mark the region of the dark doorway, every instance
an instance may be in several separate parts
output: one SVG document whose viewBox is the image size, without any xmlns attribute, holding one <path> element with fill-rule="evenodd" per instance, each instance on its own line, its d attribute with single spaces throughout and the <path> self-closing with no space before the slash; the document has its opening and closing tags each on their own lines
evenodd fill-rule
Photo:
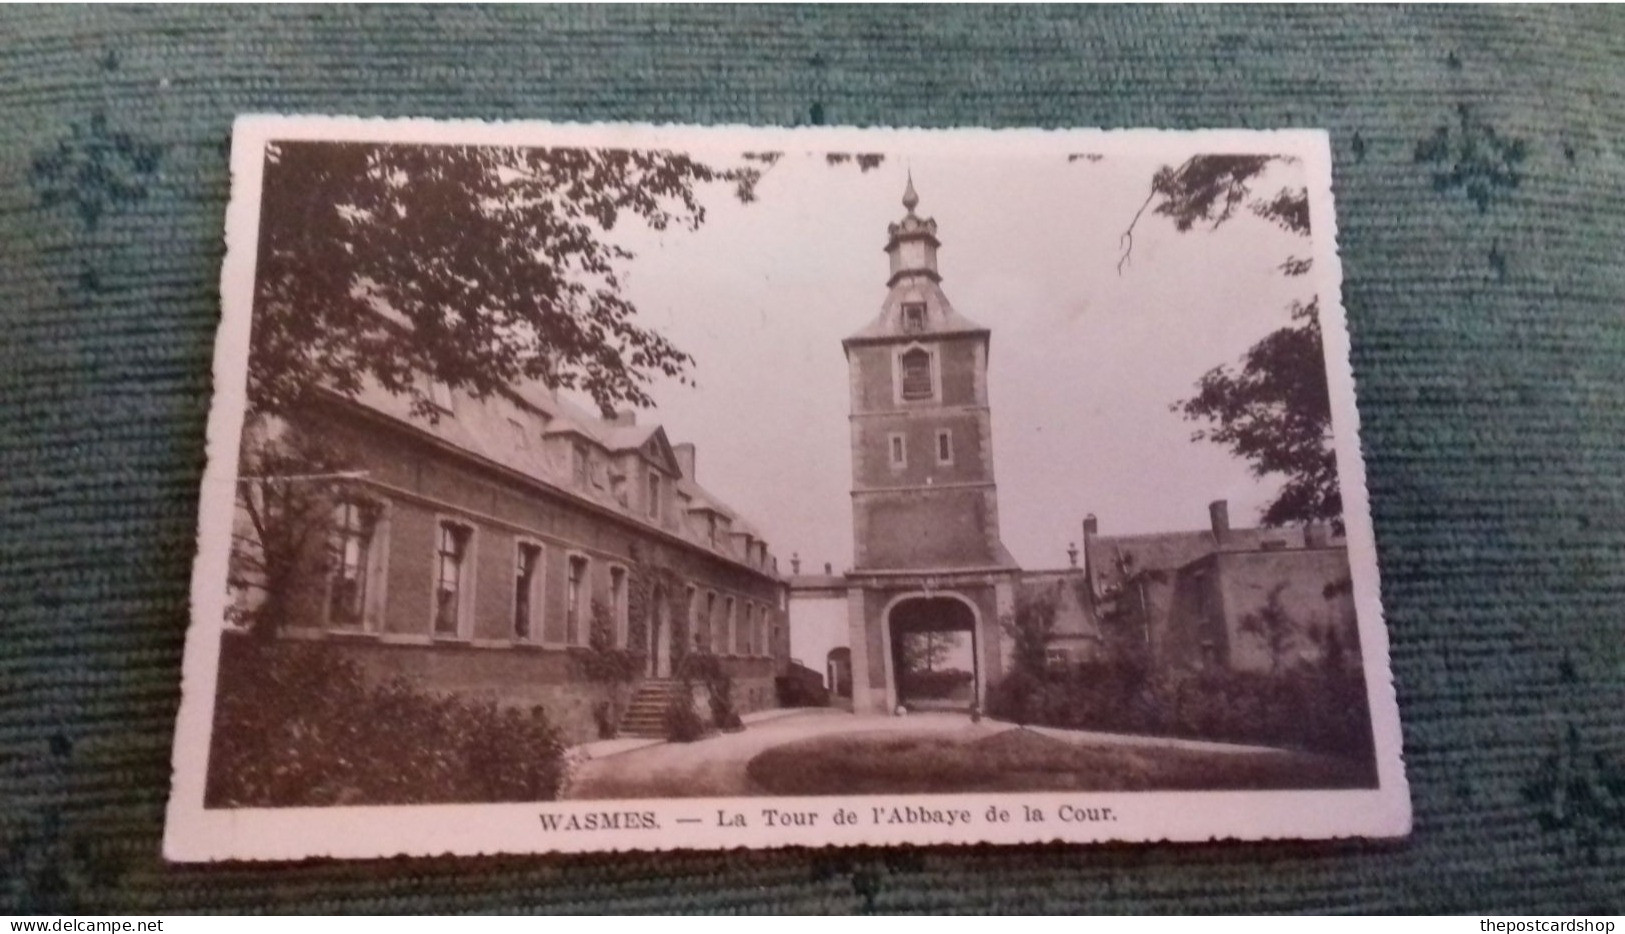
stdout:
<svg viewBox="0 0 1625 934">
<path fill-rule="evenodd" d="M 826 660 L 826 680 L 829 691 L 835 696 L 850 699 L 852 694 L 851 653 L 848 647 L 839 647 L 829 651 Z"/>
<path fill-rule="evenodd" d="M 888 619 L 892 653 L 893 677 L 897 692 L 897 703 L 909 710 L 964 710 L 976 705 L 978 679 L 975 616 L 969 606 L 957 599 L 942 597 L 921 597 L 904 600 L 891 609 Z"/>
<path fill-rule="evenodd" d="M 647 673 L 651 678 L 660 679 L 671 677 L 670 624 L 666 595 L 663 589 L 656 588 L 653 593 L 651 612 L 648 613 L 648 636 Z"/>
</svg>

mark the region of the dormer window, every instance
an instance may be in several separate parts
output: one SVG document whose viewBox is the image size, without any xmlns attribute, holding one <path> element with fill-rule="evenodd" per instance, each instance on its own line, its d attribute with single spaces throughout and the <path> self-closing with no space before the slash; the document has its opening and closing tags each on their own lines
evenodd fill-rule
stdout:
<svg viewBox="0 0 1625 934">
<path fill-rule="evenodd" d="M 589 480 L 589 463 L 587 447 L 584 443 L 577 442 L 572 445 L 572 477 L 576 486 L 585 488 L 588 484 Z"/>
<path fill-rule="evenodd" d="M 902 309 L 902 325 L 905 332 L 913 333 L 924 332 L 926 324 L 926 305 L 922 303 L 905 303 Z"/>
<path fill-rule="evenodd" d="M 529 439 L 522 422 L 517 419 L 509 418 L 508 423 L 517 449 L 522 450 L 528 450 L 530 446 Z"/>
<path fill-rule="evenodd" d="M 934 383 L 932 371 L 932 361 L 930 351 L 917 347 L 901 353 L 899 360 L 901 371 L 901 396 L 904 401 L 930 400 L 934 394 Z"/>
<path fill-rule="evenodd" d="M 440 410 L 449 413 L 453 411 L 453 403 L 451 390 L 448 384 L 438 379 L 431 378 L 429 386 L 429 394 L 431 403 Z"/>
<path fill-rule="evenodd" d="M 659 520 L 661 513 L 662 483 L 661 475 L 651 469 L 648 474 L 647 495 L 647 510 L 649 518 Z"/>
</svg>

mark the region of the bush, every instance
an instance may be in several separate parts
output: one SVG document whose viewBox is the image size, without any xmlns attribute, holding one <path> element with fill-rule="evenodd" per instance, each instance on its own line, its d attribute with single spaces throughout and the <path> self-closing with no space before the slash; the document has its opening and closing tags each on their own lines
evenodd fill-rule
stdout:
<svg viewBox="0 0 1625 934">
<path fill-rule="evenodd" d="M 618 738 L 619 733 L 619 719 L 616 715 L 615 707 L 610 701 L 601 701 L 594 707 L 593 714 L 598 733 L 599 739 L 605 740 Z"/>
<path fill-rule="evenodd" d="M 403 680 L 369 686 L 358 667 L 325 645 L 282 642 L 266 643 L 229 635 L 222 646 L 214 726 L 205 799 L 207 807 L 260 807 L 554 800 L 567 779 L 566 744 L 540 707 L 521 710 L 483 701 L 421 692 Z"/>
<path fill-rule="evenodd" d="M 665 715 L 665 737 L 668 742 L 676 742 L 687 743 L 696 741 L 706 736 L 708 732 L 707 726 L 694 708 L 686 692 L 684 696 L 673 699 L 667 708 Z"/>
<path fill-rule="evenodd" d="M 734 684 L 721 659 L 708 652 L 694 652 L 686 655 L 679 667 L 679 674 L 686 687 L 698 682 L 706 687 L 712 721 L 720 729 L 731 731 L 743 730 L 744 726 L 733 699 Z"/>
<path fill-rule="evenodd" d="M 899 691 L 911 698 L 938 699 L 947 699 L 972 695 L 974 691 L 974 676 L 972 672 L 954 669 L 935 671 L 906 671 L 899 676 Z"/>
<path fill-rule="evenodd" d="M 829 692 L 823 685 L 822 678 L 818 673 L 798 664 L 792 664 L 786 675 L 775 678 L 775 686 L 778 703 L 782 707 L 821 707 L 828 706 L 830 702 Z"/>
<path fill-rule="evenodd" d="M 1019 668 L 989 689 L 988 713 L 1017 724 L 1174 736 L 1297 748 L 1362 759 L 1371 755 L 1370 727 L 1364 685 L 1359 673 L 1307 666 L 1278 674 L 1245 673 L 1226 670 L 1178 671 L 1149 677 L 1129 665 L 1083 665 L 1066 671 L 1034 673 Z"/>
</svg>

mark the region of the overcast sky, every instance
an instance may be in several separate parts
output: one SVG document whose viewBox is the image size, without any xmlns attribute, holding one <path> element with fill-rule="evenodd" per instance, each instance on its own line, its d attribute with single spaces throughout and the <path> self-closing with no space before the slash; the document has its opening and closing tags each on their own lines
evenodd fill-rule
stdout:
<svg viewBox="0 0 1625 934">
<path fill-rule="evenodd" d="M 1214 230 L 1178 234 L 1167 219 L 1148 215 L 1138 225 L 1132 260 L 1118 273 L 1119 237 L 1147 195 L 1150 176 L 1165 159 L 1108 158 L 1070 163 L 1056 156 L 1000 159 L 960 155 L 892 155 L 876 170 L 826 165 L 823 155 L 789 153 L 762 179 L 756 204 L 740 205 L 721 189 L 709 192 L 707 221 L 698 231 L 616 232 L 639 255 L 627 266 L 626 287 L 645 320 L 695 357 L 696 388 L 666 381 L 653 387 L 659 410 L 639 416 L 661 422 L 673 441 L 698 444 L 698 480 L 760 526 L 783 563 L 799 551 L 804 571 L 848 568 L 852 557 L 847 369 L 840 341 L 877 315 L 886 292 L 886 225 L 900 218 L 905 172 L 912 167 L 921 215 L 938 220 L 943 288 L 958 311 L 992 331 L 989 383 L 1002 536 L 1023 568 L 1062 567 L 1086 513 L 1097 514 L 1103 534 L 1203 528 L 1209 500 L 1228 498 L 1233 523 L 1251 526 L 1277 484 L 1254 481 L 1243 463 L 1212 443 L 1190 441 L 1193 425 L 1168 410 L 1208 368 L 1235 360 L 1258 339 L 1289 322 L 1288 303 L 1308 297 L 1310 278 L 1285 278 L 1276 267 L 1306 243 L 1248 214 Z M 1282 167 L 1267 188 L 1302 184 L 1293 167 Z"/>
</svg>

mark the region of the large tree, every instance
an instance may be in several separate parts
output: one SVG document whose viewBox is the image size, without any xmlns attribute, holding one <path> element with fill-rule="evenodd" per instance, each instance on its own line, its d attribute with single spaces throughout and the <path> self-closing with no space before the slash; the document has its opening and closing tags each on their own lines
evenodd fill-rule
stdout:
<svg viewBox="0 0 1625 934">
<path fill-rule="evenodd" d="M 1331 431 L 1331 417 L 1317 295 L 1291 305 L 1291 324 L 1274 331 L 1250 348 L 1237 365 L 1217 366 L 1199 378 L 1196 395 L 1174 404 L 1173 409 L 1189 420 L 1207 425 L 1193 433 L 1193 438 L 1223 445 L 1248 462 L 1255 477 L 1283 476 L 1281 492 L 1265 508 L 1260 520 L 1265 526 L 1328 520 L 1341 529 L 1342 503 Z M 1258 190 L 1273 167 L 1291 158 L 1264 154 L 1195 156 L 1178 166 L 1163 166 L 1153 177 L 1149 194 L 1123 236 L 1124 250 L 1119 269 L 1130 260 L 1134 229 L 1146 211 L 1170 218 L 1181 233 L 1202 225 L 1213 230 L 1245 210 L 1306 240 L 1311 232 L 1307 189 L 1289 185 L 1261 195 Z M 1287 276 L 1302 276 L 1311 269 L 1311 259 L 1295 255 L 1286 257 L 1279 268 Z"/>
<path fill-rule="evenodd" d="M 656 376 L 682 378 L 692 359 L 662 336 L 638 323 L 634 305 L 621 293 L 620 268 L 632 255 L 610 236 L 628 218 L 658 229 L 699 226 L 706 214 L 698 190 L 712 183 L 730 184 L 744 201 L 775 154 L 746 154 L 734 167 L 718 168 L 679 153 L 631 150 L 281 142 L 267 147 L 248 387 L 250 408 L 257 413 L 280 413 L 297 406 L 316 386 L 353 395 L 370 377 L 392 393 L 410 395 L 418 412 L 430 416 L 429 380 L 482 395 L 528 379 L 588 394 L 602 409 L 650 403 L 645 387 Z"/>
</svg>

